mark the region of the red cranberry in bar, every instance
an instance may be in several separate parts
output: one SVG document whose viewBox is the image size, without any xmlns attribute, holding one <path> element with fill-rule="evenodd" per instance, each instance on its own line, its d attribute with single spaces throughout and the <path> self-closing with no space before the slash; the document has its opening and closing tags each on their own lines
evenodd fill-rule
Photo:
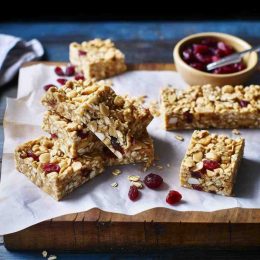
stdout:
<svg viewBox="0 0 260 260">
<path fill-rule="evenodd" d="M 210 160 L 205 160 L 204 159 L 203 164 L 204 169 L 205 169 L 213 171 L 215 169 L 219 168 L 220 166 L 219 162 L 218 161 Z"/>
<path fill-rule="evenodd" d="M 77 134 L 81 139 L 83 139 L 87 137 L 88 137 L 88 133 L 84 133 L 83 131 L 78 131 Z"/>
<path fill-rule="evenodd" d="M 144 178 L 144 182 L 148 188 L 152 189 L 156 189 L 160 187 L 163 182 L 163 178 L 160 176 L 156 174 L 151 173 L 149 174 Z"/>
<path fill-rule="evenodd" d="M 194 190 L 203 191 L 203 188 L 198 184 L 193 184 L 191 185 Z"/>
<path fill-rule="evenodd" d="M 186 111 L 186 113 L 185 111 L 183 115 L 185 120 L 187 123 L 192 123 L 193 119 L 193 115 L 188 111 Z"/>
<path fill-rule="evenodd" d="M 200 171 L 196 172 L 191 172 L 191 177 L 196 178 L 197 179 L 202 178 L 203 175 L 202 172 L 198 172 Z"/>
<path fill-rule="evenodd" d="M 52 135 L 51 133 L 51 138 L 53 139 L 57 139 L 58 138 L 57 134 L 53 133 Z"/>
<path fill-rule="evenodd" d="M 182 196 L 178 191 L 173 190 L 169 191 L 169 192 L 166 198 L 166 202 L 171 205 L 173 205 L 181 201 L 182 197 Z"/>
<path fill-rule="evenodd" d="M 245 100 L 239 100 L 239 105 L 242 107 L 247 107 L 249 103 L 249 101 Z"/>
<path fill-rule="evenodd" d="M 57 66 L 57 68 L 56 66 L 54 70 L 56 74 L 56 75 L 61 76 L 65 76 L 65 74 L 61 67 Z"/>
<path fill-rule="evenodd" d="M 79 56 L 86 56 L 87 54 L 87 52 L 82 50 L 79 50 L 78 53 Z"/>
<path fill-rule="evenodd" d="M 30 150 L 28 151 L 27 152 L 27 157 L 30 157 L 34 159 L 32 160 L 39 161 L 39 156 L 37 156 L 37 155 L 33 153 L 34 152 Z"/>
<path fill-rule="evenodd" d="M 137 199 L 139 196 L 139 191 L 137 187 L 133 185 L 131 186 L 130 187 L 128 194 L 129 199 L 133 201 L 137 200 Z"/>
<path fill-rule="evenodd" d="M 67 80 L 67 79 L 62 78 L 58 78 L 57 81 L 59 83 L 62 85 L 66 84 Z"/>
<path fill-rule="evenodd" d="M 42 168 L 46 174 L 47 174 L 51 172 L 55 172 L 59 173 L 60 169 L 60 166 L 58 164 L 52 163 L 47 163 L 43 164 Z"/>
<path fill-rule="evenodd" d="M 76 75 L 75 75 L 74 79 L 77 80 L 83 80 L 84 82 L 85 78 L 82 74 L 78 74 Z"/>
</svg>

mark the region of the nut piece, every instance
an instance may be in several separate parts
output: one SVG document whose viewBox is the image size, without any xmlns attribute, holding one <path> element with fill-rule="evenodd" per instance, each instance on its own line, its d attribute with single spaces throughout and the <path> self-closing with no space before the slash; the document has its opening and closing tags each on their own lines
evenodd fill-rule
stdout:
<svg viewBox="0 0 260 260">
<path fill-rule="evenodd" d="M 110 185 L 115 188 L 116 187 L 118 187 L 118 183 L 116 182 L 115 182 Z"/>
<path fill-rule="evenodd" d="M 72 166 L 73 171 L 75 172 L 81 169 L 82 167 L 82 166 L 81 162 L 77 161 L 78 162 L 73 162 L 71 166 Z"/>
<path fill-rule="evenodd" d="M 187 157 L 184 161 L 184 163 L 183 161 L 184 166 L 189 167 L 189 168 L 194 166 L 195 164 L 193 160 L 189 157 Z"/>
<path fill-rule="evenodd" d="M 138 181 L 136 182 L 132 181 L 131 184 L 135 186 L 139 189 L 142 189 L 143 188 L 143 184 L 142 183 Z"/>
<path fill-rule="evenodd" d="M 99 107 L 100 107 L 100 112 L 105 116 L 109 116 L 109 109 L 105 104 L 101 103 Z"/>
<path fill-rule="evenodd" d="M 238 129 L 234 129 L 233 128 L 232 133 L 236 135 L 240 135 L 240 133 Z"/>
<path fill-rule="evenodd" d="M 39 161 L 42 163 L 48 163 L 50 160 L 50 153 L 44 153 L 39 156 Z"/>
<path fill-rule="evenodd" d="M 219 161 L 220 157 L 215 153 L 213 152 L 209 152 L 205 154 L 205 157 L 208 159 L 216 161 Z"/>
<path fill-rule="evenodd" d="M 196 185 L 200 184 L 199 180 L 195 178 L 189 178 L 188 181 L 188 183 L 192 185 Z"/>
<path fill-rule="evenodd" d="M 112 172 L 112 174 L 115 176 L 119 176 L 117 175 L 121 174 L 121 170 L 118 169 L 114 169 Z"/>
<path fill-rule="evenodd" d="M 199 151 L 199 152 L 193 154 L 193 160 L 196 162 L 200 162 L 201 161 L 203 157 L 203 153 Z"/>
<path fill-rule="evenodd" d="M 191 168 L 191 171 L 196 172 L 202 170 L 203 166 L 203 162 L 201 161 L 202 162 L 198 162 L 195 166 Z"/>
<path fill-rule="evenodd" d="M 179 141 L 184 141 L 184 138 L 180 135 L 175 135 L 175 138 Z"/>
<path fill-rule="evenodd" d="M 140 180 L 140 176 L 136 176 L 132 175 L 133 176 L 128 176 L 128 180 L 131 181 L 136 182 Z"/>
</svg>

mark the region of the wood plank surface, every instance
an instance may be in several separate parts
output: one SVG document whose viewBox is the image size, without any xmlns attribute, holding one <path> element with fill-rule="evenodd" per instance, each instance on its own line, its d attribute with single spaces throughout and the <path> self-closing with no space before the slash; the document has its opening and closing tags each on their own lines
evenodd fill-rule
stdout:
<svg viewBox="0 0 260 260">
<path fill-rule="evenodd" d="M 213 212 L 181 212 L 163 208 L 156 208 L 131 216 L 107 212 L 97 209 L 93 209 L 86 212 L 68 215 L 56 218 L 40 223 L 21 231 L 4 236 L 5 246 L 11 250 L 31 250 L 52 249 L 101 251 L 118 250 L 144 250 L 153 248 L 162 249 L 170 248 L 178 246 L 220 246 L 224 247 L 237 246 L 243 247 L 260 245 L 260 209 L 242 209 L 238 208 L 222 210 Z M 174 64 L 154 64 L 137 64 L 128 66 L 129 70 L 175 70 Z M 65 64 L 63 63 L 56 63 L 44 62 L 48 65 Z M 36 62 L 25 65 L 30 66 Z"/>
</svg>

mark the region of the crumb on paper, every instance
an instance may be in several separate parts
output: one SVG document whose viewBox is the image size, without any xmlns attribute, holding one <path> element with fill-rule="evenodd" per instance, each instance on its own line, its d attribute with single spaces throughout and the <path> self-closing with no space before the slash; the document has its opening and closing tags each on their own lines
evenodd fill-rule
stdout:
<svg viewBox="0 0 260 260">
<path fill-rule="evenodd" d="M 135 186 L 139 189 L 142 189 L 143 188 L 143 184 L 139 181 L 134 182 L 136 181 L 132 181 L 131 184 Z"/>
<path fill-rule="evenodd" d="M 169 168 L 170 168 L 170 164 L 168 163 L 165 165 Z"/>
<path fill-rule="evenodd" d="M 112 172 L 113 175 L 116 176 L 120 175 L 121 174 L 121 170 L 117 169 L 114 169 Z"/>
<path fill-rule="evenodd" d="M 132 176 L 128 176 L 128 180 L 131 181 L 136 182 L 140 180 L 140 176 L 134 175 L 130 175 Z"/>
<path fill-rule="evenodd" d="M 48 253 L 45 249 L 43 252 L 42 250 L 42 255 L 45 259 L 47 257 Z"/>
<path fill-rule="evenodd" d="M 115 182 L 110 185 L 115 188 L 116 187 L 118 187 L 118 183 L 116 182 Z"/>
<path fill-rule="evenodd" d="M 160 106 L 158 102 L 159 101 L 154 101 L 156 100 L 152 101 L 151 101 L 149 105 L 149 109 L 151 113 L 154 117 L 159 117 L 161 115 Z"/>
<path fill-rule="evenodd" d="M 53 255 L 52 255 L 48 257 L 48 260 L 56 260 L 57 258 L 57 256 Z"/>
<path fill-rule="evenodd" d="M 180 135 L 175 135 L 175 139 L 177 139 L 179 141 L 184 141 L 184 137 L 183 137 Z"/>
<path fill-rule="evenodd" d="M 157 169 L 162 170 L 163 168 L 163 166 L 161 165 L 157 165 Z"/>
<path fill-rule="evenodd" d="M 236 135 L 240 135 L 241 134 L 238 129 L 234 129 L 233 128 L 232 133 Z"/>
</svg>

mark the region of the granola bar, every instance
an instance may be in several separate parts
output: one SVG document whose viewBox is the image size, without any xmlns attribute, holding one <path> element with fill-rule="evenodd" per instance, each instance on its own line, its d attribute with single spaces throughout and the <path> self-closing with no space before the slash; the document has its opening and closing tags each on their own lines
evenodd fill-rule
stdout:
<svg viewBox="0 0 260 260">
<path fill-rule="evenodd" d="M 118 165 L 133 164 L 138 163 L 142 163 L 144 164 L 144 168 L 145 170 L 152 165 L 152 164 L 154 160 L 154 150 L 153 141 L 151 137 L 149 136 L 147 132 L 145 132 L 142 136 L 137 139 L 132 140 L 132 144 L 130 148 L 126 151 L 122 158 L 117 158 L 106 146 L 103 150 L 103 153 L 105 161 L 105 165 L 111 166 Z"/>
<path fill-rule="evenodd" d="M 59 89 L 52 87 L 47 91 L 42 100 L 42 104 L 50 110 L 54 111 L 58 114 L 78 124 L 85 124 L 118 158 L 122 158 L 124 153 L 130 146 L 133 138 L 137 138 L 141 136 L 152 119 L 153 118 L 149 110 L 137 105 L 134 99 L 125 98 L 118 96 L 106 82 L 102 81 L 97 82 L 93 81 L 87 81 L 83 82 L 81 81 L 68 81 L 64 86 Z"/>
<path fill-rule="evenodd" d="M 79 157 L 87 153 L 90 153 L 95 151 L 100 152 L 105 147 L 103 143 L 86 127 L 82 123 L 78 124 L 58 115 L 52 111 L 46 111 L 43 118 L 42 129 L 47 132 L 50 133 L 52 138 L 55 139 L 55 145 L 57 149 L 62 151 L 67 156 L 71 158 Z"/>
<path fill-rule="evenodd" d="M 51 111 L 47 111 L 44 115 L 43 120 L 42 129 L 47 132 L 51 134 L 54 142 L 54 148 L 57 151 L 61 150 L 65 154 L 71 158 L 79 157 L 85 154 L 94 152 L 98 153 L 103 157 L 105 165 L 109 166 L 125 164 L 138 163 L 144 163 L 145 167 L 149 167 L 152 163 L 154 158 L 154 153 L 153 142 L 152 138 L 148 134 L 146 130 L 141 137 L 137 139 L 132 139 L 132 143 L 130 147 L 126 150 L 122 158 L 118 158 L 83 124 L 76 124 L 66 119 Z"/>
<path fill-rule="evenodd" d="M 196 130 L 193 134 L 186 153 L 181 165 L 180 174 L 180 178 L 181 186 L 192 189 L 229 196 L 233 194 L 233 190 L 238 168 L 243 155 L 244 145 L 244 139 L 240 138 L 235 140 L 223 135 L 211 134 L 205 130 L 200 131 Z"/>
<path fill-rule="evenodd" d="M 85 41 L 80 44 L 75 42 L 70 44 L 70 62 L 76 66 L 76 70 L 84 75 L 86 79 L 94 78 L 98 80 L 110 77 L 123 72 L 126 71 L 125 58 L 124 54 L 119 50 L 115 46 L 113 42 L 109 39 L 105 40 L 95 39 L 87 42 Z"/>
<path fill-rule="evenodd" d="M 260 86 L 256 85 L 251 85 L 246 87 L 240 86 L 233 86 L 227 85 L 222 87 L 207 85 L 201 86 L 192 86 L 183 91 L 178 91 L 171 87 L 163 89 L 161 93 L 161 98 L 164 121 L 165 128 L 168 130 L 178 129 L 215 128 L 260 128 Z"/>
<path fill-rule="evenodd" d="M 15 153 L 16 169 L 29 178 L 33 183 L 57 200 L 61 199 L 66 195 L 70 193 L 78 187 L 103 172 L 103 158 L 97 154 L 91 154 L 82 156 L 76 159 L 71 159 L 67 157 L 61 152 L 57 155 L 57 151 L 53 152 L 54 140 L 44 137 L 39 138 L 28 142 L 21 145 L 16 148 Z"/>
</svg>

